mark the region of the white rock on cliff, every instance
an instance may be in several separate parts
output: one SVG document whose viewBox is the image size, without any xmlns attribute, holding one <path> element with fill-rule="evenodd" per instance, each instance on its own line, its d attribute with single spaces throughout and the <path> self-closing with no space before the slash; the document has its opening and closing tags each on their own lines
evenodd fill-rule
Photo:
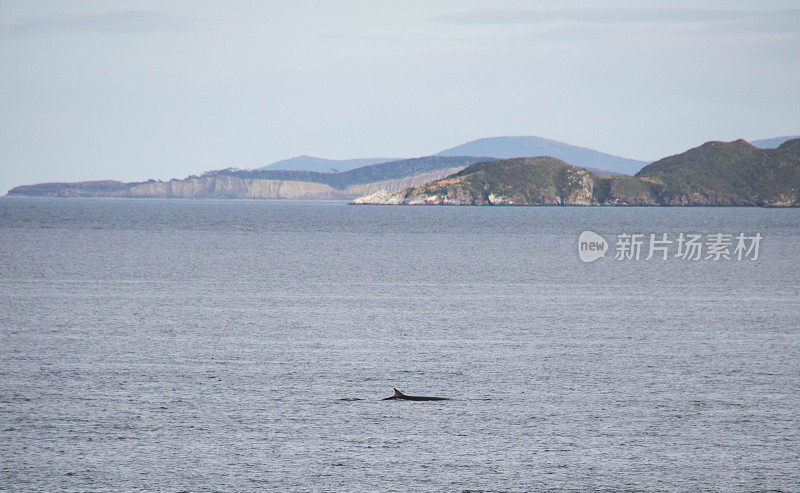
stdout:
<svg viewBox="0 0 800 493">
<path fill-rule="evenodd" d="M 364 205 L 368 204 L 375 205 L 396 205 L 403 204 L 404 196 L 398 193 L 393 193 L 386 190 L 380 190 L 374 193 L 354 199 L 350 204 Z"/>
</svg>

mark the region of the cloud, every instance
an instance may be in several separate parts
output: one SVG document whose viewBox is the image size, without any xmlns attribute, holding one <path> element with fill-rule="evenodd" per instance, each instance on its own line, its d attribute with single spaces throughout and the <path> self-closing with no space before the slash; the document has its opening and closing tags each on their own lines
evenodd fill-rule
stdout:
<svg viewBox="0 0 800 493">
<path fill-rule="evenodd" d="M 30 36 L 53 33 L 74 32 L 129 33 L 143 33 L 184 30 L 192 28 L 192 24 L 188 18 L 158 11 L 143 11 L 133 10 L 87 15 L 68 14 L 36 17 L 23 20 L 19 22 L 0 25 L 0 37 L 6 38 Z"/>
<path fill-rule="evenodd" d="M 661 23 L 721 22 L 768 18 L 777 19 L 800 16 L 800 9 L 772 10 L 759 11 L 755 10 L 676 9 L 635 8 L 611 8 L 607 9 L 569 9 L 547 10 L 513 10 L 509 9 L 475 10 L 442 15 L 434 17 L 436 21 L 460 24 L 531 24 L 557 21 L 596 24 Z"/>
</svg>

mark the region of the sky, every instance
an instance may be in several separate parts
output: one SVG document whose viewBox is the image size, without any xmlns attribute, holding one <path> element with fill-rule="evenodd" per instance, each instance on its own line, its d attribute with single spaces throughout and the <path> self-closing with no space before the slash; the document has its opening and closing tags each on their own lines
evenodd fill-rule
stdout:
<svg viewBox="0 0 800 493">
<path fill-rule="evenodd" d="M 428 155 L 477 138 L 506 135 L 536 135 L 648 162 L 713 140 L 756 139 L 800 133 L 800 5 L 793 1 L 720 2 L 474 1 L 311 1 L 214 2 L 200 1 L 57 2 L 0 0 L 0 194 L 17 185 L 51 181 L 171 179 L 227 167 L 253 168 L 302 154 L 335 159 L 366 157 L 412 157 Z"/>
</svg>

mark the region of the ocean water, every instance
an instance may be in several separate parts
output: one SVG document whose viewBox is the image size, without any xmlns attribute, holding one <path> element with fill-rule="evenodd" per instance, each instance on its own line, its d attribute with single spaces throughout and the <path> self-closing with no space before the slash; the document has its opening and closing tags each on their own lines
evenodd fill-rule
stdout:
<svg viewBox="0 0 800 493">
<path fill-rule="evenodd" d="M 1 199 L 0 204 L 0 489 L 45 491 L 140 490 L 422 491 L 633 490 L 800 491 L 800 211 L 726 208 L 602 208 L 358 207 L 339 202 Z M 758 260 L 614 260 L 613 252 L 592 264 L 579 261 L 576 240 L 583 229 L 598 232 L 611 242 L 621 233 L 762 233 Z M 410 394 L 448 396 L 454 400 L 433 402 L 384 401 L 394 386 Z"/>
</svg>

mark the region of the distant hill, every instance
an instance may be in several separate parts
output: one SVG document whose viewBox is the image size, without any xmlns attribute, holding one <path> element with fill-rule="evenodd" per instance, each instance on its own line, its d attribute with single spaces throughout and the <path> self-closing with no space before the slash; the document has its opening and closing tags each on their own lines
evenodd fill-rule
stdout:
<svg viewBox="0 0 800 493">
<path fill-rule="evenodd" d="M 795 139 L 800 138 L 800 135 L 789 136 L 775 137 L 766 139 L 756 140 L 750 142 L 753 146 L 764 149 L 773 149 L 778 147 L 786 141 Z"/>
<path fill-rule="evenodd" d="M 559 158 L 571 164 L 588 168 L 599 174 L 633 174 L 648 163 L 616 156 L 539 137 L 493 137 L 473 141 L 439 152 L 435 156 L 481 156 L 499 159 L 518 157 L 550 156 Z M 309 171 L 321 173 L 342 172 L 375 164 L 401 161 L 395 158 L 368 158 L 336 160 L 304 155 L 280 161 L 256 169 L 259 170 Z"/>
<path fill-rule="evenodd" d="M 711 142 L 677 155 L 668 157 L 647 166 L 634 176 L 601 176 L 551 157 L 519 158 L 474 164 L 448 177 L 393 193 L 382 191 L 354 200 L 356 204 L 512 205 L 657 205 L 680 206 L 761 206 L 800 207 L 800 138 L 786 142 L 776 149 L 759 149 L 742 140 L 731 142 Z"/>
<path fill-rule="evenodd" d="M 612 172 L 632 175 L 639 171 L 647 162 L 635 160 L 603 153 L 595 150 L 575 146 L 549 139 L 532 136 L 512 136 L 510 137 L 495 137 L 479 139 L 442 151 L 436 154 L 442 156 L 487 156 L 502 159 L 524 157 L 548 156 L 557 158 L 575 166 L 595 168 L 599 171 L 606 170 Z"/>
<path fill-rule="evenodd" d="M 256 170 L 244 170 L 228 169 L 208 172 L 200 176 L 191 176 L 182 180 L 136 182 L 126 183 L 115 181 L 97 181 L 73 183 L 49 183 L 20 186 L 9 191 L 8 196 L 88 197 L 185 198 L 292 198 L 315 199 L 350 199 L 379 190 L 397 190 L 438 179 L 458 171 L 471 164 L 492 158 L 428 156 L 421 158 L 402 160 L 362 167 L 339 173 L 322 173 L 310 171 L 262 169 Z"/>
<path fill-rule="evenodd" d="M 492 161 L 493 158 L 465 156 L 427 156 L 419 158 L 408 159 L 364 166 L 344 172 L 332 173 L 323 173 L 307 171 L 273 170 L 269 168 L 253 170 L 223 170 L 206 173 L 202 176 L 217 176 L 224 175 L 248 178 L 299 181 L 321 183 L 340 189 L 354 185 L 396 179 L 418 174 L 444 169 L 463 168 L 471 164 L 482 161 Z"/>
<path fill-rule="evenodd" d="M 327 159 L 304 155 L 276 162 L 257 169 L 284 170 L 291 170 L 312 171 L 325 173 L 334 171 L 339 172 L 346 171 L 357 168 L 385 162 L 396 161 L 398 158 L 368 158 L 337 160 Z"/>
</svg>

